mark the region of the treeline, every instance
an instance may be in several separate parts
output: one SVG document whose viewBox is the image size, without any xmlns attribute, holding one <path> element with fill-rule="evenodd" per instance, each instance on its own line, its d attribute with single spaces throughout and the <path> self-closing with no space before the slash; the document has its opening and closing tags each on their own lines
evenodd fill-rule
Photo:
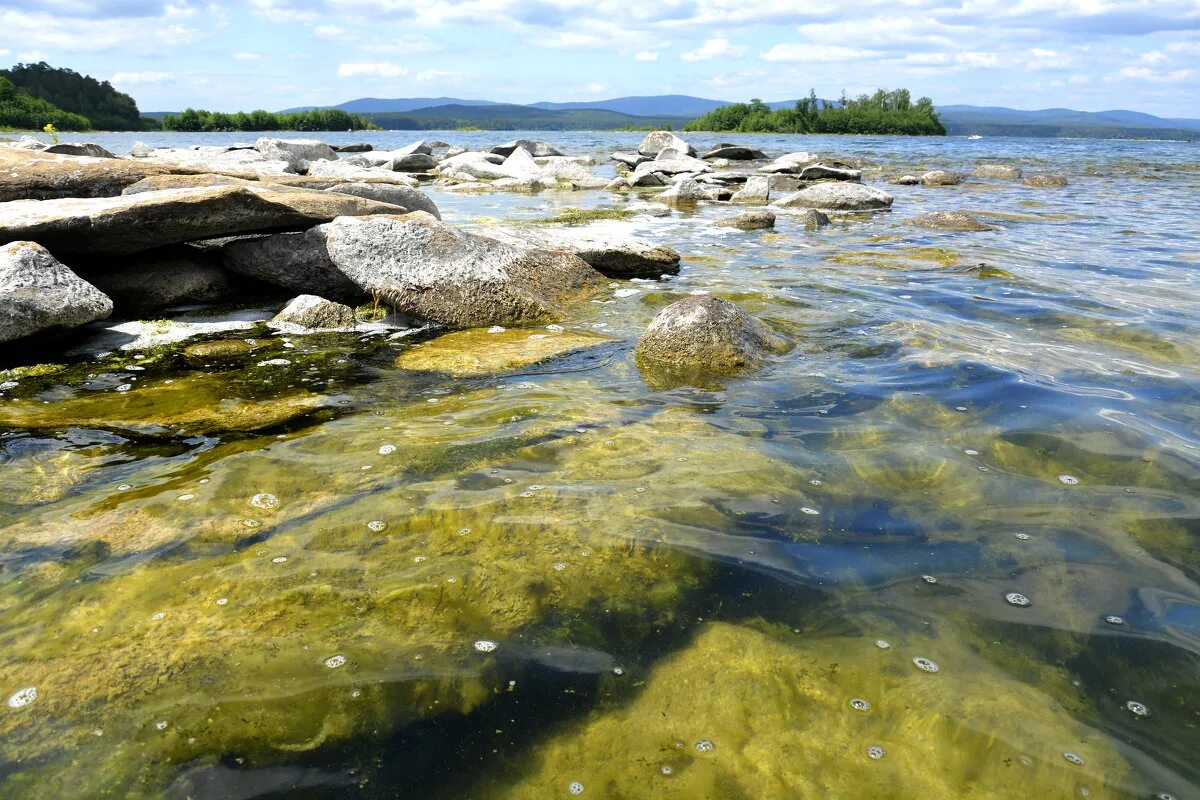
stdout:
<svg viewBox="0 0 1200 800">
<path fill-rule="evenodd" d="M 881 89 L 870 95 L 863 95 L 853 99 L 844 96 L 836 104 L 819 100 L 813 90 L 807 98 L 797 101 L 794 107 L 774 110 L 757 98 L 750 102 L 721 107 L 691 122 L 685 127 L 686 131 L 799 133 L 827 134 L 937 135 L 946 135 L 946 130 L 934 109 L 933 101 L 925 96 L 913 102 L 907 89 L 888 91 Z"/>
<path fill-rule="evenodd" d="M 44 62 L 33 64 L 18 64 L 6 70 L 0 70 L 0 77 L 9 80 L 18 93 L 45 103 L 40 112 L 43 117 L 52 108 L 58 112 L 72 115 L 59 122 L 49 117 L 18 123 L 3 119 L 0 124 L 12 127 L 27 127 L 40 128 L 49 122 L 62 129 L 135 130 L 157 127 L 156 123 L 143 121 L 133 97 L 116 90 L 108 81 L 100 81 L 66 68 L 55 68 Z"/>
<path fill-rule="evenodd" d="M 0 128 L 39 130 L 49 123 L 59 130 L 70 131 L 84 131 L 91 129 L 91 122 L 85 117 L 65 111 L 44 100 L 19 92 L 12 82 L 4 77 L 0 77 Z"/>
<path fill-rule="evenodd" d="M 271 131 L 329 131 L 378 129 L 371 122 L 362 116 L 337 109 L 326 109 L 289 113 L 275 113 L 262 110 L 248 112 L 224 113 L 189 108 L 178 114 L 167 114 L 162 120 L 162 128 L 169 131 L 202 132 Z"/>
</svg>

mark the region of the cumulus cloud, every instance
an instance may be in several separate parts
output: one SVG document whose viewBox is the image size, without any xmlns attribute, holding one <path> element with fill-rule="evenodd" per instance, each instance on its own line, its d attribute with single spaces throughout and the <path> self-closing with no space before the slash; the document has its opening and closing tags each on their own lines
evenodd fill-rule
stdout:
<svg viewBox="0 0 1200 800">
<path fill-rule="evenodd" d="M 341 63 L 338 68 L 338 77 L 398 77 L 407 75 L 409 71 L 404 67 L 388 62 L 360 62 L 358 63 Z"/>
<path fill-rule="evenodd" d="M 685 61 L 693 62 L 720 58 L 739 58 L 746 54 L 746 48 L 742 46 L 734 46 L 726 38 L 712 38 L 707 40 L 697 49 L 682 53 L 681 58 Z"/>
<path fill-rule="evenodd" d="M 884 54 L 878 51 L 832 45 L 799 43 L 797 44 L 778 44 L 760 55 L 763 60 L 775 62 L 820 63 L 857 61 L 878 58 Z"/>
<path fill-rule="evenodd" d="M 656 62 L 659 57 L 659 52 L 655 51 L 640 51 L 634 54 L 635 61 L 642 62 Z"/>
<path fill-rule="evenodd" d="M 141 72 L 118 72 L 113 75 L 110 82 L 116 87 L 127 86 L 139 86 L 161 84 L 175 80 L 176 76 L 174 72 L 150 71 Z"/>
</svg>

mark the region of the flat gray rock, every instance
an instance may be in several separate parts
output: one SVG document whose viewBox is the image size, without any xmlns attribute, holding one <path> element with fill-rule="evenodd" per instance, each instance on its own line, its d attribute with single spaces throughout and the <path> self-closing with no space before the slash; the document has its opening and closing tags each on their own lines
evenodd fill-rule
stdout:
<svg viewBox="0 0 1200 800">
<path fill-rule="evenodd" d="M 894 197 L 879 189 L 851 182 L 826 182 L 816 184 L 780 199 L 773 204 L 785 208 L 801 207 L 837 211 L 869 211 L 890 209 Z"/>
<path fill-rule="evenodd" d="M 769 202 L 770 194 L 770 178 L 766 176 L 749 176 L 741 189 L 734 194 L 731 200 L 734 204 L 757 205 L 764 205 Z"/>
<path fill-rule="evenodd" d="M 0 342 L 11 341 L 52 329 L 75 327 L 108 317 L 112 313 L 113 303 L 107 296 L 59 262 L 41 245 L 28 241 L 15 241 L 0 247 Z"/>
<path fill-rule="evenodd" d="M 706 160 L 711 159 L 744 160 L 761 160 L 767 158 L 766 154 L 759 150 L 743 146 L 733 145 L 723 145 L 715 148 L 704 154 L 702 158 Z"/>
<path fill-rule="evenodd" d="M 715 221 L 713 225 L 719 227 L 730 227 L 745 231 L 775 228 L 776 215 L 772 212 L 764 210 L 755 210 L 741 213 L 735 216 Z"/>
<path fill-rule="evenodd" d="M 852 181 L 860 181 L 862 176 L 861 170 L 818 164 L 814 164 L 802 168 L 798 173 L 799 179 L 812 181 L 823 180 Z"/>
<path fill-rule="evenodd" d="M 677 274 L 680 270 L 681 256 L 676 250 L 635 237 L 594 230 L 544 230 L 525 228 L 517 229 L 497 228 L 484 230 L 483 235 L 519 248 L 528 248 L 570 253 L 582 259 L 603 275 L 616 278 L 658 278 L 665 274 Z"/>
<path fill-rule="evenodd" d="M 1001 230 L 996 226 L 985 224 L 969 213 L 958 211 L 937 211 L 922 214 L 910 220 L 911 224 L 932 229 L 957 232 L 976 232 Z"/>
<path fill-rule="evenodd" d="M 401 185 L 358 182 L 338 184 L 332 187 L 328 191 L 351 195 L 383 203 L 394 205 L 408 211 L 423 211 L 441 220 L 441 214 L 433 200 L 417 189 Z"/>
<path fill-rule="evenodd" d="M 923 186 L 928 187 L 937 187 L 958 185 L 962 179 L 958 174 L 944 170 L 933 170 L 925 173 L 920 176 L 920 181 Z"/>
</svg>

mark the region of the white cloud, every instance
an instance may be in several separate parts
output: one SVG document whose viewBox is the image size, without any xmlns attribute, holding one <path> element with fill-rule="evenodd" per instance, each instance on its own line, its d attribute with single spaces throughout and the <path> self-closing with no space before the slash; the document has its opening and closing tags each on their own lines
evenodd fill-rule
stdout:
<svg viewBox="0 0 1200 800">
<path fill-rule="evenodd" d="M 682 54 L 681 58 L 685 61 L 691 62 L 721 58 L 740 58 L 747 52 L 745 47 L 732 45 L 727 38 L 713 38 L 705 41 L 702 46 L 696 49 Z"/>
<path fill-rule="evenodd" d="M 256 62 L 265 60 L 265 56 L 259 53 L 242 51 L 240 52 L 235 52 L 232 56 L 233 59 L 244 62 Z"/>
<path fill-rule="evenodd" d="M 408 69 L 388 62 L 375 62 L 373 63 L 343 63 L 338 66 L 338 77 L 400 77 L 408 74 Z"/>
<path fill-rule="evenodd" d="M 876 59 L 884 54 L 882 52 L 834 45 L 790 44 L 779 44 L 760 55 L 763 60 L 775 62 L 796 62 L 819 63 L 844 62 Z"/>
<path fill-rule="evenodd" d="M 140 72 L 118 72 L 113 75 L 110 82 L 116 87 L 127 86 L 138 86 L 163 84 L 176 80 L 176 74 L 172 72 L 150 71 Z"/>
<path fill-rule="evenodd" d="M 656 62 L 659 57 L 659 52 L 655 51 L 640 51 L 634 54 L 635 61 L 642 62 Z"/>
</svg>

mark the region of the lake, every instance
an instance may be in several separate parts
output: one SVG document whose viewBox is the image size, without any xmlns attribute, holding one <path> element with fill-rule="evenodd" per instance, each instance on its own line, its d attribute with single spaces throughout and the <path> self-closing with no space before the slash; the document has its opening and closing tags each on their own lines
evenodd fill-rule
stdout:
<svg viewBox="0 0 1200 800">
<path fill-rule="evenodd" d="M 0 791 L 3 798 L 616 798 L 1183 798 L 1200 796 L 1200 154 L 1195 143 L 1080 140 L 684 135 L 697 149 L 730 140 L 777 155 L 798 150 L 867 161 L 866 181 L 895 195 L 892 212 L 844 219 L 815 232 L 782 213 L 774 232 L 711 227 L 729 205 L 598 223 L 678 249 L 683 271 L 660 281 L 613 281 L 609 293 L 574 308 L 563 327 L 605 337 L 596 347 L 520 370 L 457 376 L 396 366 L 438 334 L 428 330 L 284 335 L 256 321 L 172 345 L 121 350 L 95 326 L 76 355 L 20 353 L 20 364 L 55 364 L 0 376 Z M 633 363 L 632 348 L 656 312 L 697 292 L 731 299 L 795 344 L 760 372 L 701 386 L 651 386 Z M 638 209 L 653 196 L 582 192 L 468 194 L 427 188 L 448 222 L 473 229 L 552 218 L 566 208 Z M 295 135 L 397 148 L 421 136 L 475 149 L 525 135 L 598 160 L 597 174 L 612 176 L 607 153 L 635 149 L 643 133 L 389 131 Z M 886 186 L 887 177 L 938 168 L 968 173 L 987 162 L 1069 177 L 1059 189 L 977 177 L 954 187 Z M 137 133 L 81 136 L 123 155 L 136 140 L 159 146 L 252 141 L 258 135 Z M 947 234 L 907 223 L 932 210 L 969 210 L 998 230 Z M 191 312 L 217 321 L 248 310 Z"/>
</svg>

